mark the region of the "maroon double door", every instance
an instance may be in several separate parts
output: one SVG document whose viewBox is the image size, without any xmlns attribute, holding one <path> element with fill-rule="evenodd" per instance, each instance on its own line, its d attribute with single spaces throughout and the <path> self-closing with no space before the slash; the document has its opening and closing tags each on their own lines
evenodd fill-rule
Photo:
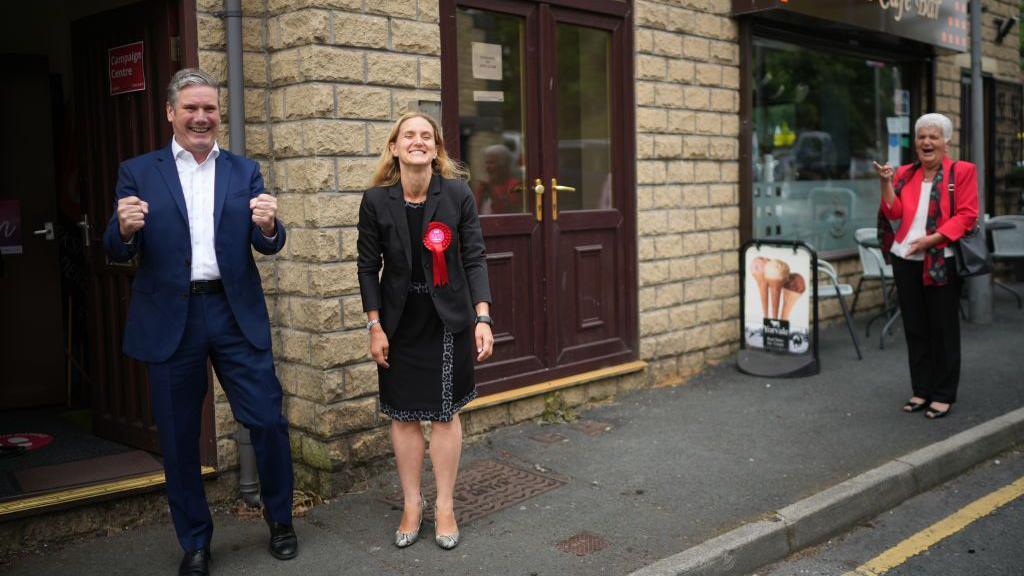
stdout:
<svg viewBox="0 0 1024 576">
<path fill-rule="evenodd" d="M 443 59 L 443 122 L 449 150 L 469 167 L 487 247 L 495 326 L 495 357 L 476 371 L 482 393 L 493 393 L 635 359 L 637 339 L 637 293 L 631 25 L 627 3 L 616 1 L 443 0 L 441 4 Z"/>
</svg>

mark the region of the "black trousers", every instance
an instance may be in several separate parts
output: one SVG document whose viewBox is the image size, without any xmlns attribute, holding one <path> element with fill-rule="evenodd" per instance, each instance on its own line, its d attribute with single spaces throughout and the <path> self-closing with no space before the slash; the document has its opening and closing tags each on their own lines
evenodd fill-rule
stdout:
<svg viewBox="0 0 1024 576">
<path fill-rule="evenodd" d="M 923 262 L 903 259 L 892 255 L 892 265 L 906 338 L 913 395 L 935 402 L 955 403 L 959 381 L 961 361 L 959 311 L 959 298 L 961 290 L 961 281 L 956 272 L 955 258 L 946 258 L 948 284 L 941 286 L 925 286 L 923 282 Z"/>
</svg>

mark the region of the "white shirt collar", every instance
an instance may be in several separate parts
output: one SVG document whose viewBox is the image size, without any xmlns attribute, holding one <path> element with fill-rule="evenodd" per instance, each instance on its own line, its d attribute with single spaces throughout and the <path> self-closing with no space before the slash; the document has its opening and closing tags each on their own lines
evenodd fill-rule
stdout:
<svg viewBox="0 0 1024 576">
<path fill-rule="evenodd" d="M 190 153 L 177 143 L 176 139 L 172 136 L 171 148 L 173 157 L 176 159 L 182 158 L 182 153 L 187 154 L 189 158 L 195 159 Z M 213 148 L 205 161 L 214 160 L 219 156 L 219 146 L 215 139 Z"/>
</svg>

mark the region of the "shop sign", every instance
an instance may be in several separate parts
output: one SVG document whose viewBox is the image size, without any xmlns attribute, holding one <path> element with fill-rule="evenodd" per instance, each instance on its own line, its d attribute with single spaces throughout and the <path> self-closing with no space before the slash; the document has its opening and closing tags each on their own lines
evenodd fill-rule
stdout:
<svg viewBox="0 0 1024 576">
<path fill-rule="evenodd" d="M 110 86 L 110 95 L 115 95 L 146 90 L 144 71 L 144 45 L 142 41 L 132 43 L 108 49 L 108 70 Z"/>
<path fill-rule="evenodd" d="M 968 0 L 732 0 L 733 15 L 769 12 L 800 14 L 906 38 L 960 52 L 968 51 L 969 45 L 969 25 L 967 9 Z"/>
<path fill-rule="evenodd" d="M 20 219 L 20 205 L 18 200 L 0 200 L 0 254 L 21 254 L 23 250 L 22 245 L 22 235 Z"/>
</svg>

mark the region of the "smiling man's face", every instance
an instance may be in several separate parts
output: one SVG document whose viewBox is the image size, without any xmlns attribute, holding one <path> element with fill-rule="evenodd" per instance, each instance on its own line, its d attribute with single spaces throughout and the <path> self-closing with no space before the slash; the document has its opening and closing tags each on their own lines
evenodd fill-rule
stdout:
<svg viewBox="0 0 1024 576">
<path fill-rule="evenodd" d="M 917 131 L 916 142 L 916 146 L 918 157 L 922 164 L 929 166 L 933 166 L 942 161 L 946 154 L 947 150 L 947 144 L 943 136 L 942 129 L 935 127 L 923 127 Z"/>
<path fill-rule="evenodd" d="M 220 123 L 220 113 L 217 90 L 209 86 L 188 86 L 179 92 L 177 101 L 173 107 L 169 102 L 166 107 L 168 121 L 172 124 L 175 141 L 183 148 L 192 153 L 198 162 L 203 161 L 212 149 L 217 137 Z"/>
</svg>

